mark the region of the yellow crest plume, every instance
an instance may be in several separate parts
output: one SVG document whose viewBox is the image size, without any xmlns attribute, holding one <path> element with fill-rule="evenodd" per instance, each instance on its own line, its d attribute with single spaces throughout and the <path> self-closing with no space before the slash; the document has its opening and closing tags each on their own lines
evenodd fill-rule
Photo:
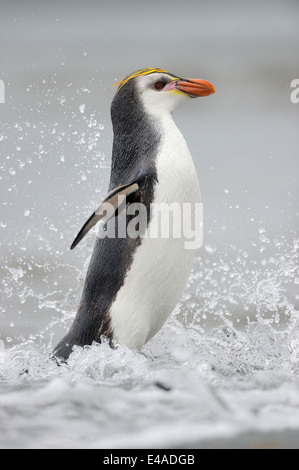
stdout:
<svg viewBox="0 0 299 470">
<path fill-rule="evenodd" d="M 157 68 L 145 68 L 147 69 L 142 69 L 135 72 L 131 75 L 123 80 L 119 82 L 114 84 L 113 87 L 116 86 L 120 85 L 119 90 L 116 92 L 118 93 L 125 84 L 130 80 L 139 76 L 146 75 L 157 72 L 158 73 L 168 73 L 166 70 Z"/>
</svg>

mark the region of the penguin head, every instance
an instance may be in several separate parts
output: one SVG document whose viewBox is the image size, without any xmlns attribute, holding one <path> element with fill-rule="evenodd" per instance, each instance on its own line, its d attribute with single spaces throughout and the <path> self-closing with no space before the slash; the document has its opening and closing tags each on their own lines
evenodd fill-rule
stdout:
<svg viewBox="0 0 299 470">
<path fill-rule="evenodd" d="M 185 79 L 181 78 L 176 75 L 161 69 L 149 68 L 151 69 L 141 69 L 128 76 L 122 81 L 115 85 L 119 85 L 115 98 L 117 101 L 118 98 L 132 100 L 143 104 L 147 112 L 154 114 L 160 114 L 164 112 L 171 113 L 179 103 L 186 99 L 207 96 L 216 92 L 213 85 L 209 81 L 198 79 Z"/>
</svg>

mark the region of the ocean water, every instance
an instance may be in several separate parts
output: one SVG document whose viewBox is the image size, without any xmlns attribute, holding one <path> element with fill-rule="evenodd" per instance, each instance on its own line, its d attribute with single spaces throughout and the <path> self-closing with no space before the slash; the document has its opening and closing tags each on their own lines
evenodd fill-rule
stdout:
<svg viewBox="0 0 299 470">
<path fill-rule="evenodd" d="M 1 300 L 0 305 L 0 448 L 117 448 L 299 447 L 299 273 L 298 193 L 299 106 L 290 102 L 290 82 L 298 76 L 298 4 L 293 1 L 264 3 L 232 2 L 210 4 L 192 1 L 192 16 L 173 1 L 171 9 L 159 3 L 159 16 L 152 4 L 142 11 L 137 2 L 119 2 L 118 8 L 99 2 L 73 2 L 71 10 L 66 3 L 1 2 L 1 55 L 0 79 L 5 83 L 5 103 L 0 103 L 0 180 L 1 184 L 0 245 Z M 114 92 L 110 85 L 136 69 L 149 66 L 163 67 L 181 75 L 204 78 L 216 85 L 217 94 L 202 100 L 192 100 L 173 115 L 190 148 L 199 177 L 204 203 L 204 243 L 197 255 L 184 295 L 166 325 L 139 353 L 120 344 L 113 350 L 105 343 L 75 349 L 67 365 L 58 366 L 48 356 L 71 325 L 78 305 L 95 235 L 91 232 L 73 252 L 68 249 L 80 227 L 107 193 L 112 141 L 109 108 Z M 155 24 L 155 37 L 147 24 Z"/>
<path fill-rule="evenodd" d="M 57 338 L 53 331 L 58 330 L 60 335 L 69 327 L 74 311 L 73 304 L 82 281 L 81 271 L 68 265 L 68 272 L 73 273 L 77 283 L 60 297 L 56 290 L 46 296 L 32 292 L 38 310 L 52 309 L 52 320 L 44 329 L 6 350 L 0 369 L 0 446 L 6 448 L 188 448 L 216 445 L 220 441 L 226 446 L 234 446 L 246 434 L 255 436 L 255 445 L 288 446 L 288 441 L 283 444 L 286 432 L 299 433 L 299 320 L 297 287 L 299 282 L 298 261 L 299 238 L 288 247 L 276 240 L 276 253 L 267 253 L 265 232 L 261 230 L 256 241 L 256 249 L 264 254 L 259 263 L 251 260 L 246 252 L 236 250 L 235 259 L 228 259 L 214 247 L 207 245 L 203 248 L 204 257 L 198 256 L 183 298 L 169 321 L 153 340 L 145 346 L 142 352 L 131 350 L 120 344 L 112 350 L 106 341 L 84 348 L 76 347 L 68 363 L 59 367 L 49 356 Z M 19 272 L 14 271 L 15 279 L 21 279 L 19 295 L 24 297 L 28 272 L 23 266 Z M 54 267 L 49 263 L 42 268 L 43 273 L 61 269 L 58 258 Z M 270 439 L 266 433 L 274 433 Z"/>
</svg>

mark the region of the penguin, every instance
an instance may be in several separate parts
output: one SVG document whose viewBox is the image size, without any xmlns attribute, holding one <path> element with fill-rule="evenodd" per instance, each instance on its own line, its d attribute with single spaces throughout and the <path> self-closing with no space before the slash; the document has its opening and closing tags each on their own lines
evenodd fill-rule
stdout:
<svg viewBox="0 0 299 470">
<path fill-rule="evenodd" d="M 129 348 L 140 350 L 162 327 L 180 299 L 191 271 L 196 249 L 186 249 L 183 237 L 142 236 L 157 222 L 159 212 L 151 209 L 161 203 L 169 205 L 174 204 L 180 205 L 202 203 L 198 179 L 193 161 L 185 140 L 172 118 L 172 114 L 176 106 L 183 101 L 215 94 L 215 88 L 209 81 L 198 79 L 184 79 L 161 68 L 147 68 L 136 71 L 117 84 L 118 88 L 112 101 L 111 116 L 113 131 L 112 161 L 108 195 L 83 226 L 71 246 L 72 250 L 98 221 L 100 228 L 96 238 L 86 277 L 81 300 L 73 323 L 68 333 L 53 350 L 52 357 L 66 362 L 76 344 L 83 347 L 106 338 L 113 348 L 116 342 L 125 344 Z M 144 208 L 144 228 L 134 236 L 129 236 L 126 230 L 119 235 L 119 227 L 127 229 L 137 214 L 128 210 L 137 204 Z M 108 218 L 104 207 L 111 207 Z M 110 236 L 105 236 L 110 224 Z"/>
</svg>

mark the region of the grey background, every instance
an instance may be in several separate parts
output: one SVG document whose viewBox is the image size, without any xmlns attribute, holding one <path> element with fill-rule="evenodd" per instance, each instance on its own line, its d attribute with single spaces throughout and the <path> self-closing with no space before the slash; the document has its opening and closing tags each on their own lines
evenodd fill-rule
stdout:
<svg viewBox="0 0 299 470">
<path fill-rule="evenodd" d="M 0 76 L 6 87 L 6 103 L 0 105 L 0 146 L 1 210 L 0 214 L 2 295 L 0 337 L 17 339 L 48 324 L 55 310 L 63 309 L 63 293 L 77 288 L 78 277 L 82 279 L 93 240 L 90 236 L 76 252 L 69 252 L 69 246 L 81 225 L 107 192 L 112 139 L 109 107 L 114 94 L 113 84 L 134 70 L 145 67 L 161 67 L 186 78 L 205 78 L 215 85 L 217 93 L 210 97 L 188 103 L 175 111 L 175 120 L 186 138 L 197 168 L 204 202 L 204 240 L 203 257 L 220 248 L 229 259 L 238 250 L 245 250 L 251 258 L 261 256 L 257 246 L 262 237 L 269 246 L 279 239 L 286 247 L 298 234 L 299 105 L 290 103 L 291 81 L 299 76 L 299 3 L 295 1 L 167 1 L 163 2 L 111 1 L 1 1 L 0 6 Z M 74 293 L 73 310 L 78 299 L 80 289 Z"/>
</svg>

